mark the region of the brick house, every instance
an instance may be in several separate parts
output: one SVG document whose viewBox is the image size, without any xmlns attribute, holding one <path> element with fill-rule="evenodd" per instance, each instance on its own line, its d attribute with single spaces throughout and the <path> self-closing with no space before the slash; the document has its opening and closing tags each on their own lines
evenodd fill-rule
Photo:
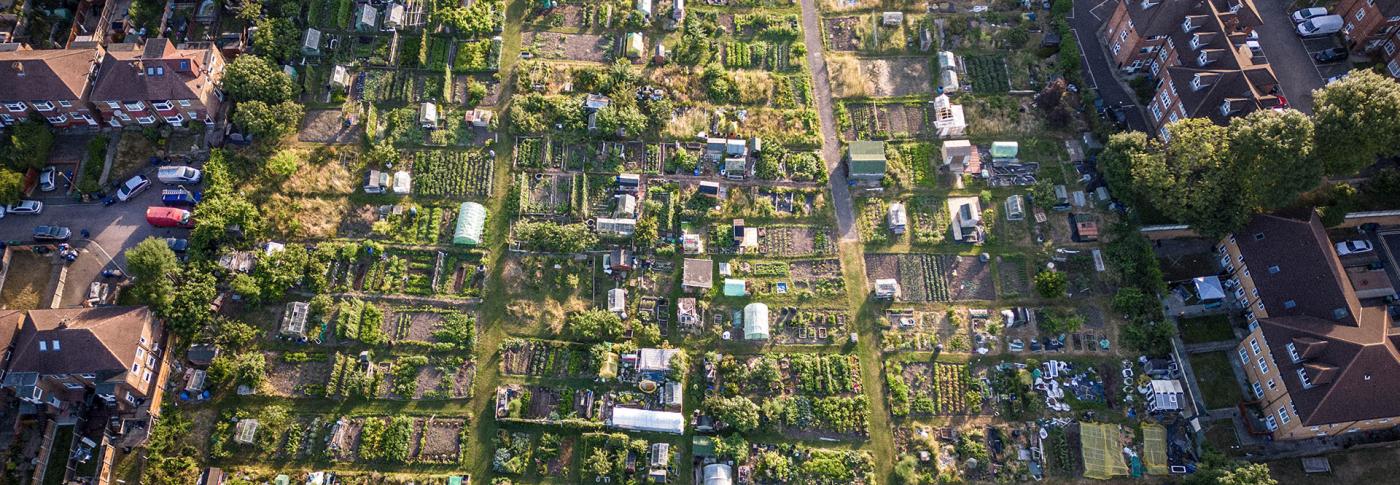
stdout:
<svg viewBox="0 0 1400 485">
<path fill-rule="evenodd" d="M 1384 43 L 1400 30 L 1400 3 L 1393 0 L 1342 0 L 1334 12 L 1341 16 L 1345 23 L 1342 32 L 1346 46 L 1354 53 L 1362 53 L 1373 52 L 1381 48 Z"/>
<path fill-rule="evenodd" d="M 1380 61 L 1385 63 L 1387 72 L 1393 77 L 1400 79 L 1400 32 L 1396 32 L 1391 38 L 1382 44 L 1380 52 L 1382 53 Z"/>
<path fill-rule="evenodd" d="M 141 412 L 158 413 L 162 383 L 166 379 L 167 362 L 161 353 L 165 335 L 149 308 L 128 306 L 26 311 L 14 332 L 12 349 L 6 375 L 0 385 L 32 408 L 34 413 L 66 414 L 78 411 L 90 395 L 96 398 L 93 403 L 103 403 L 119 415 L 135 415 Z"/>
<path fill-rule="evenodd" d="M 1099 35 L 1117 67 L 1125 74 L 1146 76 L 1157 81 L 1152 99 L 1145 103 L 1149 122 L 1161 138 L 1167 139 L 1165 126 L 1171 122 L 1190 117 L 1207 117 L 1223 125 L 1230 117 L 1244 115 L 1259 109 L 1283 107 L 1287 102 L 1279 93 L 1277 78 L 1251 38 L 1255 28 L 1263 23 L 1251 0 L 1120 0 Z"/>
<path fill-rule="evenodd" d="M 131 43 L 110 45 L 100 67 L 89 99 L 109 126 L 152 125 L 162 121 L 178 127 L 193 119 L 208 123 L 222 103 L 222 93 L 217 89 L 226 63 L 220 51 L 209 43 L 173 45 L 167 38 L 149 39 L 143 47 Z"/>
<path fill-rule="evenodd" d="M 94 69 L 104 55 L 101 46 L 90 43 L 67 49 L 49 50 L 35 50 L 26 46 L 12 44 L 0 51 L 0 127 L 14 124 L 24 120 L 32 114 L 43 116 L 53 127 L 64 128 L 84 126 L 98 126 L 99 122 L 87 101 Z"/>
<path fill-rule="evenodd" d="M 1243 229 L 1223 239 L 1216 247 L 1237 305 L 1243 309 L 1250 331 L 1231 355 L 1243 366 L 1252 396 L 1249 403 L 1260 411 L 1263 429 L 1277 439 L 1298 439 L 1390 428 L 1400 421 L 1400 329 L 1395 328 L 1383 302 L 1362 304 L 1317 214 L 1310 212 L 1305 215 L 1258 215 Z"/>
</svg>

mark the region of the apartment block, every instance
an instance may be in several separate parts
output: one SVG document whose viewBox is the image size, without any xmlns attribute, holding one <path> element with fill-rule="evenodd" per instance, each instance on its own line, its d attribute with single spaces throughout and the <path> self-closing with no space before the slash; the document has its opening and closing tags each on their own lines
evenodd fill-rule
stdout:
<svg viewBox="0 0 1400 485">
<path fill-rule="evenodd" d="M 1346 45 L 1353 53 L 1374 53 L 1395 34 L 1400 31 L 1400 2 L 1393 0 L 1341 0 L 1334 12 L 1342 17 L 1345 23 L 1342 32 Z"/>
</svg>

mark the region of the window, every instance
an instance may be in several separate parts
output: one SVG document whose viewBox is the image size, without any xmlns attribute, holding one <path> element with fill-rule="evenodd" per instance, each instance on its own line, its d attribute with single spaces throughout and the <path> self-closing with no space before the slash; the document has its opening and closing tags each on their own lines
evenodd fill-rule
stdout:
<svg viewBox="0 0 1400 485">
<path fill-rule="evenodd" d="M 96 374 L 88 373 L 83 373 L 85 374 L 80 374 L 79 377 L 90 380 L 96 379 Z"/>
<path fill-rule="evenodd" d="M 1179 118 L 1177 113 L 1176 112 L 1172 112 L 1169 117 L 1169 122 L 1172 123 L 1176 122 Z"/>
<path fill-rule="evenodd" d="M 41 340 L 38 342 L 39 350 L 42 352 L 47 351 L 48 347 L 47 346 L 47 341 Z"/>
<path fill-rule="evenodd" d="M 178 114 L 173 116 L 167 116 L 163 117 L 166 122 L 177 125 L 184 121 L 183 117 Z"/>
<path fill-rule="evenodd" d="M 1255 312 L 1249 311 L 1248 310 L 1245 314 L 1246 318 L 1251 322 L 1254 322 L 1257 318 L 1254 313 Z"/>
<path fill-rule="evenodd" d="M 1149 108 L 1153 116 L 1155 121 L 1161 121 L 1162 117 L 1161 111 L 1157 104 L 1154 103 L 1149 106 Z"/>
<path fill-rule="evenodd" d="M 1332 313 L 1335 319 L 1344 319 L 1348 315 L 1348 311 L 1344 308 L 1339 307 L 1333 309 Z"/>
<path fill-rule="evenodd" d="M 1183 20 L 1182 26 L 1183 32 L 1191 32 L 1195 27 L 1189 17 Z"/>
<path fill-rule="evenodd" d="M 52 124 L 59 124 L 67 122 L 67 115 L 61 115 L 49 117 L 45 119 Z"/>
<path fill-rule="evenodd" d="M 84 387 L 82 384 L 70 382 L 65 382 L 64 387 L 71 390 L 81 389 Z"/>
<path fill-rule="evenodd" d="M 171 110 L 175 107 L 168 101 L 157 101 L 152 103 L 152 105 L 155 109 L 165 111 Z"/>
<path fill-rule="evenodd" d="M 1276 265 L 1273 265 L 1268 268 L 1269 273 L 1272 274 L 1276 274 L 1280 272 L 1281 271 L 1280 267 Z"/>
<path fill-rule="evenodd" d="M 51 344 L 54 351 L 58 351 L 61 349 L 60 342 L 61 341 L 54 339 L 56 340 L 52 340 Z"/>
<path fill-rule="evenodd" d="M 135 355 L 136 359 L 141 359 L 145 354 L 145 350 L 142 348 L 138 347 L 136 350 Z"/>
<path fill-rule="evenodd" d="M 1354 17 L 1357 21 L 1359 21 L 1363 20 L 1366 14 L 1366 10 L 1364 9 L 1358 9 L 1355 14 Z"/>
<path fill-rule="evenodd" d="M 1291 421 L 1291 417 L 1289 413 L 1285 407 L 1279 407 L 1278 414 L 1281 422 L 1286 425 Z"/>
<path fill-rule="evenodd" d="M 1276 421 L 1273 415 L 1270 415 L 1265 417 L 1265 425 L 1270 431 L 1274 431 L 1278 429 Z"/>
<path fill-rule="evenodd" d="M 1236 287 L 1236 289 L 1234 293 L 1237 299 L 1241 299 L 1245 296 L 1245 292 L 1243 287 Z"/>
<path fill-rule="evenodd" d="M 125 108 L 129 111 L 140 111 L 145 109 L 144 103 L 138 101 L 134 103 L 126 103 Z"/>
<path fill-rule="evenodd" d="M 1388 55 L 1393 55 L 1396 49 L 1396 45 L 1395 45 L 1394 41 L 1387 41 L 1383 46 L 1384 51 Z"/>
<path fill-rule="evenodd" d="M 143 381 L 148 383 L 151 381 L 152 377 L 152 372 L 148 370 L 143 373 L 142 379 Z"/>
<path fill-rule="evenodd" d="M 153 124 L 157 119 L 153 116 L 146 116 L 137 119 L 138 123 L 143 124 Z"/>
<path fill-rule="evenodd" d="M 1283 304 L 1285 309 L 1292 309 L 1296 307 L 1296 302 L 1297 301 L 1289 299 L 1291 300 L 1286 300 Z"/>
<path fill-rule="evenodd" d="M 1237 254 L 1237 259 L 1238 263 L 1243 264 L 1244 260 L 1244 257 L 1242 253 L 1238 255 Z"/>
<path fill-rule="evenodd" d="M 1352 33 L 1354 30 L 1355 26 L 1351 23 L 1347 23 L 1343 29 L 1343 33 L 1348 35 Z"/>
<path fill-rule="evenodd" d="M 1393 77 L 1400 77 L 1400 60 L 1391 60 L 1387 65 L 1387 69 Z"/>
<path fill-rule="evenodd" d="M 1121 42 L 1116 42 L 1112 48 L 1113 54 L 1117 55 L 1121 50 Z"/>
<path fill-rule="evenodd" d="M 1120 41 L 1126 40 L 1126 38 L 1129 34 L 1128 29 L 1123 29 L 1125 30 L 1120 31 L 1119 38 Z"/>
<path fill-rule="evenodd" d="M 1286 348 L 1293 362 L 1297 363 L 1303 359 L 1298 353 L 1295 345 L 1292 341 L 1286 344 Z"/>
<path fill-rule="evenodd" d="M 31 102 L 31 105 L 36 109 L 40 111 L 52 111 L 54 108 L 54 103 L 47 101 L 43 101 L 41 102 Z"/>
<path fill-rule="evenodd" d="M 134 373 L 138 373 L 140 370 L 140 365 L 139 363 L 135 363 L 132 367 L 131 372 Z"/>
<path fill-rule="evenodd" d="M 1265 357 L 1262 356 L 1257 358 L 1257 365 L 1261 372 L 1261 374 L 1267 375 L 1269 372 L 1269 367 L 1266 361 Z"/>
<path fill-rule="evenodd" d="M 139 344 L 142 345 L 146 345 L 147 341 L 146 336 L 145 338 L 144 336 L 139 338 Z"/>
<path fill-rule="evenodd" d="M 1304 368 L 1297 368 L 1296 372 L 1299 378 L 1304 389 L 1309 389 L 1313 387 L 1312 383 L 1310 381 Z"/>
<path fill-rule="evenodd" d="M 129 403 L 134 405 L 136 404 L 136 400 L 133 394 L 129 392 L 125 395 L 125 400 Z"/>
<path fill-rule="evenodd" d="M 1249 361 L 1249 353 L 1245 349 L 1242 348 L 1238 350 L 1238 352 L 1242 363 L 1247 364 Z"/>
<path fill-rule="evenodd" d="M 154 355 L 151 355 L 147 357 L 147 366 L 150 367 L 155 367 L 156 363 L 156 359 Z"/>
<path fill-rule="evenodd" d="M 15 103 L 5 103 L 6 109 L 12 112 L 21 112 L 26 110 L 27 108 L 26 104 L 22 102 L 17 102 Z"/>
<path fill-rule="evenodd" d="M 1259 296 L 1259 292 L 1257 287 L 1256 287 L 1252 289 L 1252 296 L 1256 297 L 1257 299 Z"/>
<path fill-rule="evenodd" d="M 1264 394 L 1263 387 L 1259 383 L 1255 382 L 1251 382 L 1251 386 L 1253 391 L 1257 398 L 1262 398 Z"/>
<path fill-rule="evenodd" d="M 69 101 L 59 101 L 58 104 L 61 107 L 65 107 L 65 108 L 73 106 L 71 105 L 73 104 Z"/>
<path fill-rule="evenodd" d="M 1261 348 L 1258 343 L 1257 339 L 1251 339 L 1250 344 L 1250 348 L 1253 354 L 1257 355 L 1261 352 Z"/>
<path fill-rule="evenodd" d="M 106 104 L 109 108 L 114 109 L 118 109 L 121 107 L 119 102 L 115 101 L 107 101 Z"/>
<path fill-rule="evenodd" d="M 184 99 L 180 99 L 182 100 L 178 100 L 178 104 L 182 107 L 189 107 L 191 104 L 190 100 Z"/>
<path fill-rule="evenodd" d="M 1265 311 L 1265 305 L 1261 299 L 1260 301 L 1256 302 L 1256 308 L 1261 312 Z"/>
<path fill-rule="evenodd" d="M 123 121 L 130 121 L 131 119 L 129 115 L 121 111 L 115 111 L 114 114 L 116 117 Z"/>
<path fill-rule="evenodd" d="M 1277 385 L 1275 381 L 1276 380 L 1270 379 L 1266 382 L 1267 386 L 1270 390 L 1275 390 L 1277 389 Z"/>
</svg>

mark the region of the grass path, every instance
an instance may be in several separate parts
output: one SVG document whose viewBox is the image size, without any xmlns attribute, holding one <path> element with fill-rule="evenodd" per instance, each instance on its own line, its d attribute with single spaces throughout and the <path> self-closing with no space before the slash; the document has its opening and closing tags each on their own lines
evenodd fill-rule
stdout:
<svg viewBox="0 0 1400 485">
<path fill-rule="evenodd" d="M 860 359 L 863 389 L 870 406 L 868 420 L 869 440 L 868 447 L 875 459 L 877 473 L 881 483 L 891 483 L 888 478 L 892 475 L 895 452 L 893 426 L 886 403 L 882 371 L 883 361 L 880 349 L 880 309 L 868 299 L 863 252 L 863 246 L 857 241 L 845 241 L 840 246 L 840 258 L 847 289 L 849 308 L 856 309 L 855 322 L 858 338 L 855 350 Z"/>
</svg>

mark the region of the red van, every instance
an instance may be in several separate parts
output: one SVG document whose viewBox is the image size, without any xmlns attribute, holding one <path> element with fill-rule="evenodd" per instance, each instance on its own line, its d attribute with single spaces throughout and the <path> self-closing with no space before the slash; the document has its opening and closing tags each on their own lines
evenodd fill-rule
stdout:
<svg viewBox="0 0 1400 485">
<path fill-rule="evenodd" d="M 186 228 L 193 227 L 192 215 L 190 211 L 174 207 L 153 206 L 148 208 L 146 215 L 146 219 L 152 226 L 170 228 Z"/>
</svg>

